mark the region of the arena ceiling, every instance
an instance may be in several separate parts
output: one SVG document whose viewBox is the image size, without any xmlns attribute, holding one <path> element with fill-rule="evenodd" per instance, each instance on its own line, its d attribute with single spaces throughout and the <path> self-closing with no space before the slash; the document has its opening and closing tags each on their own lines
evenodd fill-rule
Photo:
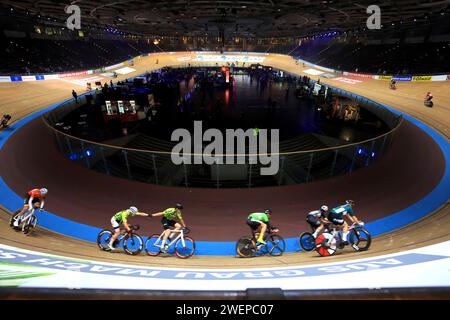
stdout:
<svg viewBox="0 0 450 320">
<path fill-rule="evenodd" d="M 150 35 L 172 36 L 217 35 L 221 34 L 260 37 L 303 36 L 322 32 L 363 29 L 369 16 L 366 11 L 368 5 L 377 4 L 381 9 L 382 24 L 391 26 L 391 24 L 416 22 L 421 19 L 427 20 L 433 14 L 448 16 L 450 0 L 361 0 L 357 1 L 305 0 L 258 0 L 254 1 L 236 0 L 122 0 L 111 1 L 99 0 L 94 1 L 80 0 L 71 1 L 47 0 L 23 0 L 19 1 L 0 1 L 4 9 L 25 11 L 31 16 L 48 17 L 64 22 L 68 16 L 63 9 L 69 4 L 75 4 L 81 8 L 82 18 L 81 23 L 86 25 L 109 26 L 122 31 Z"/>
</svg>

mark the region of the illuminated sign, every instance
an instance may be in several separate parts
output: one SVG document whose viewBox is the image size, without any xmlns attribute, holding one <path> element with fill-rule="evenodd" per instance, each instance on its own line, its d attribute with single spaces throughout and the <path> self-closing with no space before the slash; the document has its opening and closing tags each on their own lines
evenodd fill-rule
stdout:
<svg viewBox="0 0 450 320">
<path fill-rule="evenodd" d="M 240 56 L 224 55 L 198 55 L 192 60 L 200 62 L 239 62 L 262 63 L 265 59 L 265 57 L 257 56 L 244 56 L 238 55 Z"/>
</svg>

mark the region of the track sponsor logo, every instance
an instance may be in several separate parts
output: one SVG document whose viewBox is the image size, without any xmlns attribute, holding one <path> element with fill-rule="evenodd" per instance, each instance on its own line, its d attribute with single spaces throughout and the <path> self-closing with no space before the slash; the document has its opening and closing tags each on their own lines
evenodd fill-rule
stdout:
<svg viewBox="0 0 450 320">
<path fill-rule="evenodd" d="M 414 76 L 412 80 L 415 81 L 430 81 L 432 80 L 432 76 Z"/>
<path fill-rule="evenodd" d="M 348 76 L 358 77 L 371 79 L 375 76 L 366 74 L 352 73 L 348 73 Z"/>
<path fill-rule="evenodd" d="M 75 77 L 85 75 L 89 74 L 88 73 L 88 71 L 80 71 L 82 72 L 78 72 L 68 73 L 58 74 L 59 78 L 66 78 Z"/>
<path fill-rule="evenodd" d="M 359 80 L 353 79 L 342 77 L 337 77 L 339 78 L 335 78 L 334 80 L 344 83 L 352 85 L 354 85 L 364 82 Z"/>
<path fill-rule="evenodd" d="M 412 76 L 393 76 L 393 79 L 396 81 L 403 81 L 405 82 L 412 81 Z"/>
<path fill-rule="evenodd" d="M 31 266 L 63 271 L 73 271 L 85 274 L 94 274 L 114 276 L 121 276 L 142 278 L 163 279 L 206 280 L 219 280 L 223 281 L 236 280 L 276 279 L 287 278 L 312 277 L 368 271 L 393 268 L 434 261 L 449 258 L 445 256 L 416 253 L 409 253 L 388 257 L 382 257 L 352 262 L 339 263 L 315 266 L 257 269 L 224 271 L 220 270 L 184 270 L 129 266 L 78 260 L 70 258 L 46 255 L 0 245 L 0 263 L 27 266 Z"/>
<path fill-rule="evenodd" d="M 380 75 L 379 77 L 378 75 L 378 79 L 381 80 L 392 80 L 393 77 L 391 76 Z"/>
<path fill-rule="evenodd" d="M 262 63 L 265 59 L 265 57 L 251 56 L 246 56 L 248 55 L 243 56 L 239 55 L 234 56 L 226 55 L 198 55 L 192 60 L 200 62 L 216 62 L 214 61 L 223 62 L 236 62 L 257 63 Z"/>
<path fill-rule="evenodd" d="M 78 85 L 82 86 L 86 86 L 87 83 L 91 83 L 100 82 L 105 80 L 105 78 L 100 76 L 93 76 L 91 77 L 84 78 L 78 79 L 61 79 L 61 80 L 72 83 Z"/>
</svg>

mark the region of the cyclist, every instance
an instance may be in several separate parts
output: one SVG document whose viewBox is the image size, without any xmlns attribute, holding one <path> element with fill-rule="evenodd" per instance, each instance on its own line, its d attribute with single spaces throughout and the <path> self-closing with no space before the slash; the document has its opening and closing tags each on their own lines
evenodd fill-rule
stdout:
<svg viewBox="0 0 450 320">
<path fill-rule="evenodd" d="M 270 218 L 273 212 L 269 209 L 265 209 L 264 213 L 257 212 L 249 215 L 246 222 L 255 233 L 255 235 L 257 238 L 257 242 L 264 245 L 267 244 L 264 240 L 264 236 L 267 229 L 268 228 L 274 232 L 278 232 L 279 230 L 273 227 L 270 223 Z"/>
<path fill-rule="evenodd" d="M 114 249 L 113 244 L 114 242 L 120 234 L 120 230 L 122 224 L 124 228 L 129 234 L 131 231 L 131 229 L 128 223 L 128 218 L 134 216 L 144 216 L 148 218 L 149 214 L 139 212 L 137 208 L 133 206 L 131 206 L 131 207 L 122 211 L 118 212 L 111 218 L 111 222 L 112 226 L 114 229 L 114 233 L 109 242 L 107 250 L 109 251 Z"/>
<path fill-rule="evenodd" d="M 24 200 L 24 204 L 23 209 L 19 212 L 17 220 L 14 222 L 14 226 L 17 227 L 19 226 L 19 222 L 26 211 L 33 207 L 38 208 L 39 208 L 41 212 L 43 208 L 45 203 L 45 198 L 48 192 L 49 191 L 45 188 L 40 188 L 42 189 L 33 189 L 29 191 L 25 194 Z"/>
<path fill-rule="evenodd" d="M 324 228 L 324 224 L 330 223 L 326 217 L 327 213 L 329 209 L 328 206 L 324 205 L 318 210 L 312 211 L 308 213 L 306 220 L 313 230 L 313 237 L 316 238 L 320 231 L 321 232 Z"/>
<path fill-rule="evenodd" d="M 394 89 L 396 89 L 396 81 L 393 79 L 391 79 L 390 84 L 390 89 L 396 90 Z"/>
<path fill-rule="evenodd" d="M 181 210 L 183 210 L 183 204 L 177 203 L 174 208 L 169 208 L 161 212 L 156 213 L 151 215 L 153 217 L 163 216 L 161 222 L 165 231 L 163 237 L 161 246 L 161 250 L 164 254 L 167 251 L 169 246 L 166 242 L 171 232 L 171 228 L 176 228 L 173 230 L 177 231 L 182 228 L 186 228 L 186 225 L 183 219 Z M 181 223 L 176 222 L 175 219 L 178 219 Z"/>
<path fill-rule="evenodd" d="M 354 223 L 356 223 L 362 226 L 364 223 L 358 219 L 354 213 L 353 206 L 354 208 L 355 202 L 352 200 L 347 200 L 345 205 L 342 205 L 334 208 L 330 211 L 328 216 L 328 220 L 343 230 L 343 234 L 342 239 L 344 244 L 348 244 L 347 238 L 349 233 L 349 227 L 347 223 L 344 219 L 345 216 Z"/>
</svg>

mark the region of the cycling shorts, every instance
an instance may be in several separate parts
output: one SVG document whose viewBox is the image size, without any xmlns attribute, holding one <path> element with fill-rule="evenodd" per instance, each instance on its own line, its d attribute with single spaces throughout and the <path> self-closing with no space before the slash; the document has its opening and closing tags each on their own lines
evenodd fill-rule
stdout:
<svg viewBox="0 0 450 320">
<path fill-rule="evenodd" d="M 120 225 L 118 221 L 113 217 L 111 219 L 111 224 L 114 229 L 120 228 Z"/>
<path fill-rule="evenodd" d="M 316 228 L 320 226 L 321 224 L 321 222 L 319 218 L 317 217 L 313 217 L 315 216 L 308 215 L 306 221 L 314 228 Z"/>
<path fill-rule="evenodd" d="M 262 222 L 250 219 L 247 219 L 246 223 L 251 227 L 251 229 L 255 231 L 256 230 L 259 228 Z"/>
<path fill-rule="evenodd" d="M 175 227 L 176 223 L 176 222 L 177 221 L 168 219 L 165 217 L 163 217 L 161 221 L 161 222 L 163 225 L 163 227 L 165 230 L 170 228 L 171 227 Z"/>
<path fill-rule="evenodd" d="M 344 224 L 344 219 L 331 216 L 329 216 L 328 219 L 334 224 L 340 226 Z"/>
<path fill-rule="evenodd" d="M 30 197 L 27 193 L 24 198 L 24 205 L 27 205 L 29 203 Z M 34 198 L 32 202 L 33 205 L 38 202 L 40 202 L 42 201 L 38 198 Z"/>
</svg>

